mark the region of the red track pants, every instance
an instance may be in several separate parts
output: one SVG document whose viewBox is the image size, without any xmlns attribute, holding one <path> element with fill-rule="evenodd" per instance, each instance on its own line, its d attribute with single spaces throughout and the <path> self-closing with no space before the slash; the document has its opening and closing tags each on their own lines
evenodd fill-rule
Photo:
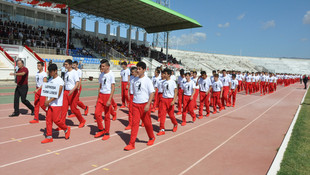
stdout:
<svg viewBox="0 0 310 175">
<path fill-rule="evenodd" d="M 162 110 L 162 105 L 161 107 L 162 103 L 163 95 L 162 93 L 158 93 L 158 97 L 159 101 L 158 99 L 159 106 L 158 113 L 158 118 L 162 117 L 161 116 Z"/>
<path fill-rule="evenodd" d="M 82 85 L 81 85 L 79 90 L 78 93 L 78 100 L 77 104 L 80 108 L 85 109 L 86 109 L 86 107 L 82 101 L 81 102 L 79 98 L 82 90 Z"/>
<path fill-rule="evenodd" d="M 47 112 L 46 109 L 45 105 L 44 107 L 45 99 L 46 99 L 45 96 L 41 96 L 41 90 L 42 90 L 41 88 L 38 92 L 37 91 L 35 95 L 34 106 L 34 119 L 39 120 L 39 111 L 40 107 L 46 112 Z"/>
<path fill-rule="evenodd" d="M 46 136 L 52 136 L 52 130 L 53 122 L 60 128 L 65 131 L 67 130 L 67 126 L 62 120 L 62 116 L 61 118 L 62 112 L 62 107 L 60 106 L 49 106 L 48 109 L 46 117 Z"/>
<path fill-rule="evenodd" d="M 160 130 L 163 129 L 165 129 L 165 124 L 166 116 L 167 112 L 169 116 L 173 125 L 177 125 L 177 121 L 174 115 L 174 105 L 171 105 L 171 103 L 173 100 L 173 98 L 162 98 L 161 100 L 161 104 L 160 111 L 161 109 L 160 120 Z"/>
<path fill-rule="evenodd" d="M 250 82 L 246 82 L 246 94 L 249 94 L 247 93 L 251 94 L 252 92 L 252 83 Z"/>
<path fill-rule="evenodd" d="M 183 95 L 184 91 L 183 93 L 183 89 L 179 88 L 178 91 L 178 112 L 181 112 L 182 110 Z"/>
<path fill-rule="evenodd" d="M 116 114 L 114 110 L 112 110 L 112 102 L 110 106 L 106 106 L 106 104 L 110 96 L 110 94 L 105 94 L 99 93 L 99 94 L 96 106 L 95 113 L 95 117 L 97 122 L 98 128 L 101 132 L 104 128 L 102 124 L 102 113 L 104 110 L 105 114 L 104 120 L 105 126 L 105 132 L 108 133 L 109 133 L 110 129 L 110 112 L 113 116 L 116 115 Z"/>
<path fill-rule="evenodd" d="M 191 113 L 189 114 L 193 117 L 192 118 L 196 117 L 196 114 L 194 112 L 194 104 L 193 102 L 195 101 L 191 100 L 190 99 L 191 96 L 188 96 L 184 95 L 183 98 L 183 105 L 182 120 L 184 122 L 186 122 L 186 116 L 189 111 Z"/>
<path fill-rule="evenodd" d="M 145 112 L 144 109 L 147 103 L 139 104 L 133 103 L 132 111 L 133 113 L 132 124 L 130 140 L 129 144 L 133 146 L 135 146 L 135 143 L 137 136 L 139 128 L 140 119 L 141 119 L 145 126 L 146 131 L 148 135 L 149 139 L 151 139 L 155 138 L 153 131 L 153 127 L 151 122 L 150 111 Z"/>
<path fill-rule="evenodd" d="M 122 82 L 121 85 L 121 93 L 122 101 L 122 105 L 126 105 L 126 102 L 128 105 L 129 100 L 128 93 L 128 89 L 126 89 L 126 87 L 128 84 L 128 82 Z"/>
<path fill-rule="evenodd" d="M 235 105 L 236 99 L 237 90 L 231 89 L 230 93 L 229 94 L 228 102 L 231 106 L 231 104 Z M 231 102 L 231 97 L 233 102 L 232 104 Z"/>
<path fill-rule="evenodd" d="M 218 105 L 220 110 L 222 107 L 220 97 L 220 93 L 222 92 L 214 92 L 212 93 L 213 107 L 213 111 L 216 112 L 217 110 L 216 109 L 216 105 Z"/>
<path fill-rule="evenodd" d="M 265 95 L 265 82 L 261 81 L 260 84 L 260 93 L 263 94 L 264 93 Z"/>
<path fill-rule="evenodd" d="M 159 107 L 159 102 L 158 89 L 156 89 L 154 97 L 154 102 L 152 106 L 153 110 L 154 109 Z"/>
<path fill-rule="evenodd" d="M 66 117 L 68 110 L 70 104 L 70 106 L 71 112 L 76 116 L 80 123 L 84 122 L 85 120 L 82 116 L 80 111 L 77 107 L 78 97 L 78 90 L 75 90 L 69 97 L 69 90 L 65 90 L 63 96 L 62 116 L 61 119 L 63 123 L 65 123 Z"/>
<path fill-rule="evenodd" d="M 199 116 L 202 116 L 203 114 L 203 108 L 205 104 L 206 107 L 206 111 L 208 115 L 210 112 L 209 103 L 210 93 L 206 94 L 206 92 L 200 91 L 199 94 L 200 99 L 198 100 L 200 100 L 199 111 Z"/>
<path fill-rule="evenodd" d="M 226 106 L 227 106 L 229 91 L 229 86 L 223 86 L 223 92 L 222 96 L 223 94 L 221 101 L 221 103 L 223 107 Z"/>
<path fill-rule="evenodd" d="M 194 100 L 194 107 L 195 109 L 198 108 L 197 104 L 197 100 L 199 93 L 199 89 L 195 89 Z"/>
<path fill-rule="evenodd" d="M 128 126 L 131 126 L 132 124 L 132 113 L 133 99 L 133 94 L 130 94 L 129 106 L 128 121 L 129 122 Z"/>
</svg>

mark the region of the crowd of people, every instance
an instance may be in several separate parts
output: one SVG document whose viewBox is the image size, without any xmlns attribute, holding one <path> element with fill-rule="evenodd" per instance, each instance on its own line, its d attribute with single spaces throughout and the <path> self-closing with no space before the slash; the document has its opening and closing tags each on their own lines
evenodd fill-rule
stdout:
<svg viewBox="0 0 310 175">
<path fill-rule="evenodd" d="M 1 42 L 5 44 L 20 44 L 29 46 L 34 47 L 46 47 L 61 48 L 65 48 L 66 46 L 66 35 L 62 30 L 49 28 L 45 29 L 41 26 L 35 27 L 31 25 L 24 23 L 13 21 L 4 21 L 0 18 L 0 34 Z"/>
<path fill-rule="evenodd" d="M 166 55 L 161 48 L 161 52 L 146 46 L 144 45 L 139 45 L 133 42 L 131 44 L 131 53 L 129 53 L 129 44 L 128 42 L 118 41 L 114 39 L 112 41 L 108 41 L 108 38 L 100 39 L 97 37 L 92 36 L 83 34 L 83 35 L 76 32 L 74 37 L 77 38 L 81 39 L 82 43 L 88 48 L 90 48 L 101 55 L 105 55 L 109 52 L 110 48 L 112 48 L 124 55 L 126 57 L 130 57 L 135 61 L 141 61 L 142 56 L 143 57 L 147 57 L 149 56 L 154 59 L 161 63 L 162 63 L 167 60 L 166 59 Z M 182 62 L 176 60 L 172 55 L 168 55 L 168 63 L 179 64 Z"/>
<path fill-rule="evenodd" d="M 146 64 L 140 61 L 134 67 L 128 68 L 127 62 L 121 62 L 122 69 L 120 73 L 121 79 L 121 108 L 128 108 L 128 124 L 124 130 L 131 130 L 131 134 L 129 144 L 123 149 L 128 151 L 134 149 L 140 123 L 145 128 L 149 138 L 147 145 L 154 145 L 155 137 L 150 115 L 153 112 L 158 111 L 159 131 L 156 135 L 159 136 L 165 135 L 166 130 L 165 125 L 166 117 L 167 113 L 173 125 L 172 132 L 177 132 L 179 125 L 175 116 L 174 108 L 177 107 L 177 115 L 182 115 L 181 127 L 187 125 L 187 114 L 189 111 L 192 122 L 205 117 L 209 117 L 211 113 L 210 106 L 213 108 L 212 113 L 213 114 L 231 107 L 237 106 L 237 94 L 244 91 L 246 95 L 260 93 L 261 96 L 273 93 L 277 91 L 277 86 L 282 85 L 286 87 L 298 82 L 302 79 L 306 84 L 309 77 L 293 74 L 277 74 L 265 72 L 247 72 L 219 70 L 212 72 L 212 76 L 208 77 L 206 71 L 201 71 L 199 77 L 196 71 L 185 72 L 182 68 L 180 71 L 180 75 L 177 79 L 173 71 L 167 68 L 157 67 L 151 80 L 146 74 Z M 19 98 L 31 111 L 35 118 L 29 123 L 39 123 L 39 110 L 40 106 L 46 113 L 46 137 L 41 144 L 53 142 L 52 131 L 53 122 L 58 126 L 57 131 L 64 131 L 66 140 L 70 138 L 71 127 L 66 125 L 65 121 L 67 116 L 69 106 L 72 112 L 71 117 L 76 117 L 79 122 L 78 128 L 85 127 L 86 121 L 78 107 L 84 110 L 84 115 L 88 115 L 88 107 L 79 98 L 82 90 L 82 86 L 81 82 L 82 74 L 78 67 L 78 63 L 68 59 L 63 63 L 66 71 L 62 77 L 58 76 L 58 69 L 56 64 L 51 63 L 48 67 L 48 74 L 43 71 L 43 63 L 38 61 L 37 68 L 35 98 L 34 107 L 26 98 L 28 87 L 28 70 L 23 64 L 22 60 L 17 61 L 18 69 L 15 73 L 10 74 L 17 77 L 17 86 L 15 91 L 14 106 L 14 113 L 9 117 L 15 117 L 19 115 Z M 93 136 L 96 138 L 102 137 L 102 140 L 108 140 L 110 136 L 111 121 L 110 114 L 114 122 L 117 118 L 117 104 L 114 100 L 115 86 L 116 82 L 108 60 L 103 59 L 100 63 L 100 69 L 98 97 L 96 102 L 94 116 L 99 131 Z M 43 86 L 47 82 L 52 86 L 56 86 L 60 88 L 56 93 L 41 95 L 44 91 Z M 197 113 L 194 110 L 199 109 Z M 101 115 L 104 111 L 104 117 Z"/>
</svg>

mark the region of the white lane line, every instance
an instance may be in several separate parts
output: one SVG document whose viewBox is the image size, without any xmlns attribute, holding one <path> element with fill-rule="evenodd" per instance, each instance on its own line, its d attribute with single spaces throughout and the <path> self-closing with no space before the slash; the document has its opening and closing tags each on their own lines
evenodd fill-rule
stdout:
<svg viewBox="0 0 310 175">
<path fill-rule="evenodd" d="M 253 120 L 247 124 L 247 125 L 243 127 L 234 134 L 227 139 L 219 145 L 204 156 L 193 164 L 179 174 L 180 175 L 182 175 L 186 173 L 210 155 L 221 147 L 228 142 L 237 135 L 253 123 L 260 118 L 271 109 L 276 105 L 279 103 L 294 91 L 295 90 L 293 90 L 275 103 L 266 110 L 261 114 Z"/>
<path fill-rule="evenodd" d="M 105 164 L 97 167 L 93 169 L 83 173 L 80 175 L 85 175 L 93 172 L 108 166 L 115 163 L 132 156 L 144 151 L 145 151 L 159 145 L 177 137 L 189 132 L 200 127 L 212 122 L 221 118 L 227 115 L 243 108 L 247 106 L 257 102 L 258 101 L 275 94 L 275 93 L 272 94 L 268 96 L 265 96 L 245 105 L 241 106 L 241 107 L 227 113 L 219 116 L 220 117 L 215 118 L 197 126 L 183 132 L 175 135 L 171 137 L 161 141 L 157 143 L 152 146 L 150 146 L 140 150 L 128 155 L 115 160 Z"/>
</svg>

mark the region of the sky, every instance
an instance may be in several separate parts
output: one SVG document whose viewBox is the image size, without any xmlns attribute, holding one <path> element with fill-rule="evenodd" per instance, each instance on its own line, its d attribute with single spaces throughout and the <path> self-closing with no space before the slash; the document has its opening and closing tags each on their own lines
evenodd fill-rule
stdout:
<svg viewBox="0 0 310 175">
<path fill-rule="evenodd" d="M 310 0 L 222 0 L 218 1 L 204 0 L 170 0 L 170 8 L 196 20 L 204 27 L 198 28 L 175 31 L 171 32 L 174 48 L 186 50 L 193 50 L 205 52 L 225 54 L 266 57 L 289 57 L 310 58 Z"/>
<path fill-rule="evenodd" d="M 285 57 L 310 58 L 310 0 L 222 0 L 218 1 L 210 0 L 170 0 L 170 8 L 196 20 L 204 27 L 198 28 L 173 31 L 170 34 L 170 47 L 174 49 L 186 50 L 213 53 L 235 55 L 265 57 Z M 87 20 L 87 30 L 93 31 L 94 25 L 94 21 Z M 105 23 L 100 22 L 99 27 L 99 33 L 105 33 Z M 72 22 L 80 26 L 81 24 L 81 18 L 75 17 Z M 126 37 L 126 28 L 121 28 L 121 36 Z M 114 33 L 117 26 L 111 25 L 111 32 Z M 153 42 L 151 33 L 148 37 L 148 41 Z M 138 39 L 142 40 L 143 33 L 141 31 Z M 132 30 L 132 37 L 135 37 L 135 30 Z"/>
</svg>

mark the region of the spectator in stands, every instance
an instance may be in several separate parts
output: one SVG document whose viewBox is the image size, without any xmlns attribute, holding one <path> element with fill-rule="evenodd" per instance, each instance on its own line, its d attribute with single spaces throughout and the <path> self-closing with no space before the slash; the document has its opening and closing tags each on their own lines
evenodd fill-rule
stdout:
<svg viewBox="0 0 310 175">
<path fill-rule="evenodd" d="M 22 60 L 18 60 L 17 63 L 18 69 L 17 73 L 11 73 L 9 74 L 17 77 L 17 85 L 15 90 L 14 99 L 14 112 L 8 117 L 15 117 L 19 116 L 20 113 L 19 108 L 19 100 L 20 96 L 21 98 L 22 103 L 28 107 L 31 111 L 31 115 L 34 115 L 34 106 L 26 99 L 28 91 L 28 70 L 25 66 L 24 68 L 24 63 Z"/>
</svg>

